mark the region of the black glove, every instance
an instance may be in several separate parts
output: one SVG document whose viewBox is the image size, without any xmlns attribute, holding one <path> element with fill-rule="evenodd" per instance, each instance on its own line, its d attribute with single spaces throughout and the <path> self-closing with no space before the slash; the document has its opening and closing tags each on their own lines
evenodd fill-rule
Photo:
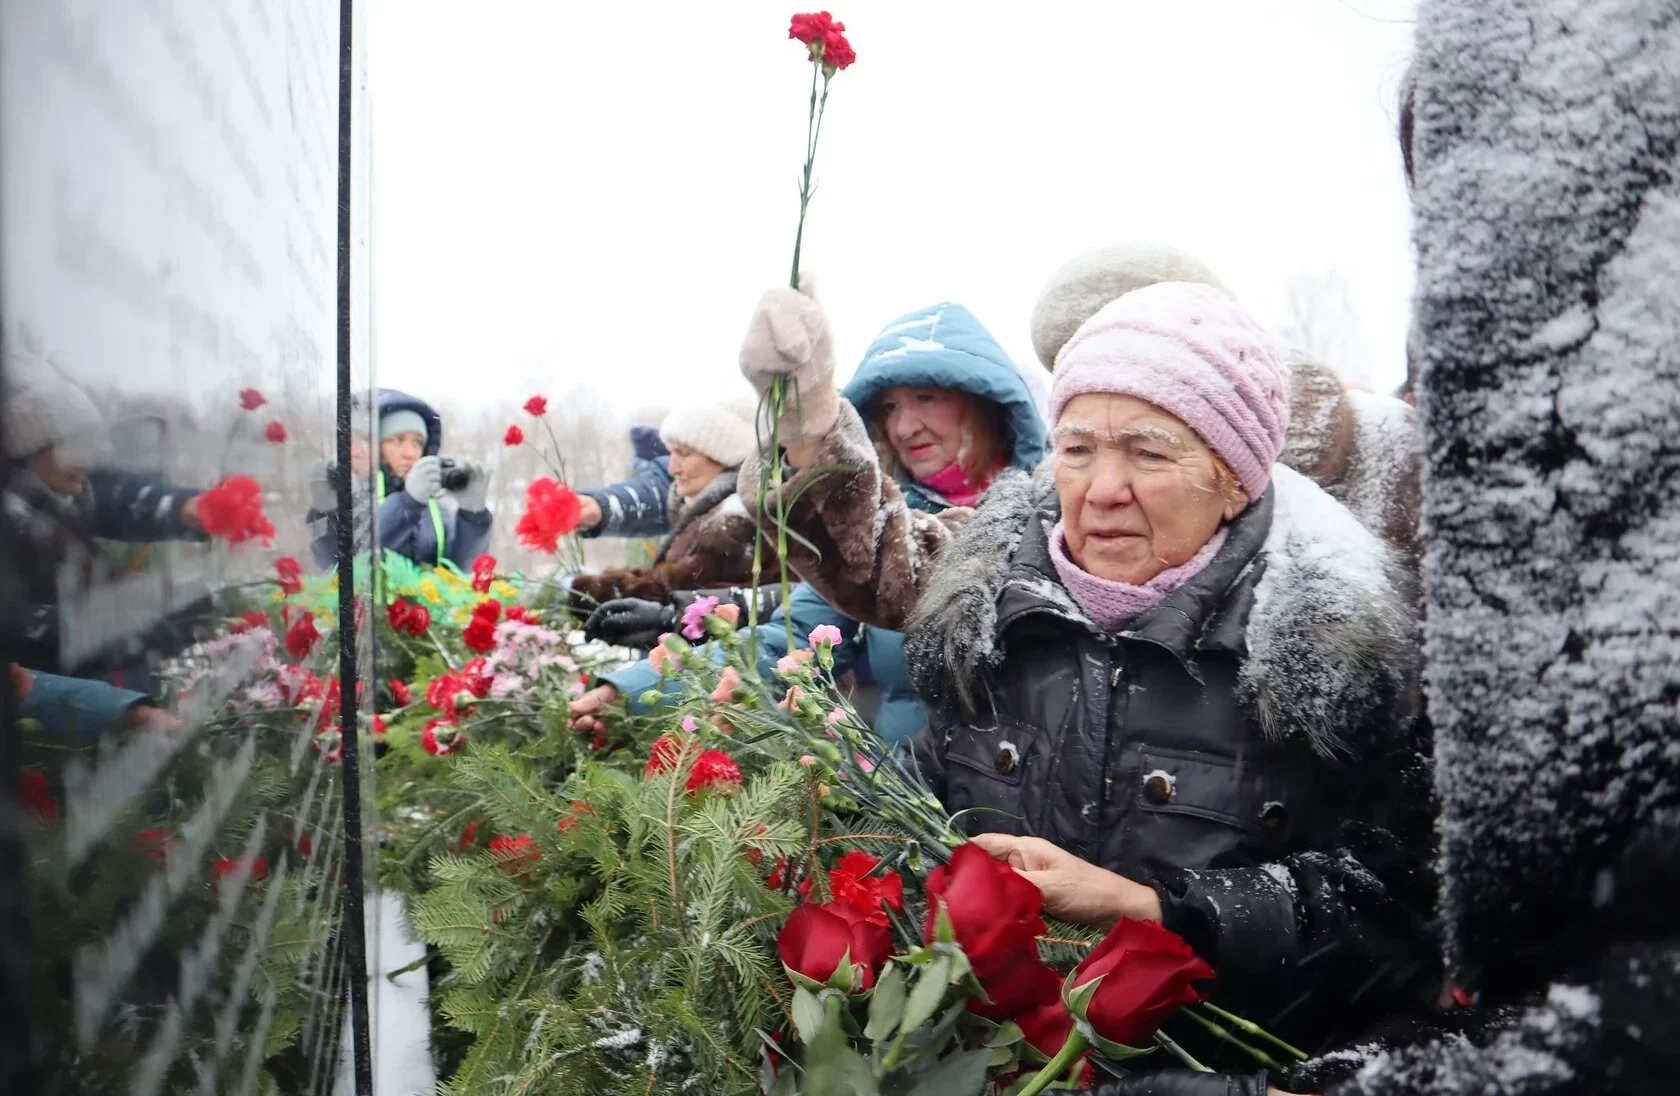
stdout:
<svg viewBox="0 0 1680 1096">
<path fill-rule="evenodd" d="M 660 634 L 676 630 L 678 617 L 674 608 L 663 603 L 631 598 L 609 600 L 594 610 L 584 624 L 586 638 L 624 647 L 647 650 L 657 645 Z"/>
<path fill-rule="evenodd" d="M 1247 1074 L 1210 1073 L 1185 1070 L 1164 1070 L 1137 1074 L 1098 1085 L 1091 1096 L 1266 1096 L 1269 1082 L 1266 1072 Z"/>
</svg>

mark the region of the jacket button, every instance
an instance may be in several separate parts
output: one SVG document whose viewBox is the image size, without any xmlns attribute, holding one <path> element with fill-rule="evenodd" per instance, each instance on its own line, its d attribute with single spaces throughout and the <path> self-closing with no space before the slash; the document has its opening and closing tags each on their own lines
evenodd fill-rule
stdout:
<svg viewBox="0 0 1680 1096">
<path fill-rule="evenodd" d="M 1145 800 L 1153 805 L 1160 806 L 1167 804 L 1172 798 L 1174 791 L 1174 777 L 1163 770 L 1156 770 L 1144 776 L 1143 791 Z"/>
<path fill-rule="evenodd" d="M 1267 801 L 1260 810 L 1259 821 L 1264 829 L 1272 833 L 1278 833 L 1284 830 L 1288 822 L 1288 810 L 1282 802 L 1276 801 Z"/>
<path fill-rule="evenodd" d="M 1012 774 L 1019 768 L 1019 754 L 1016 746 L 1012 743 L 1004 742 L 1000 746 L 995 759 L 995 768 L 999 774 L 1007 776 Z"/>
</svg>

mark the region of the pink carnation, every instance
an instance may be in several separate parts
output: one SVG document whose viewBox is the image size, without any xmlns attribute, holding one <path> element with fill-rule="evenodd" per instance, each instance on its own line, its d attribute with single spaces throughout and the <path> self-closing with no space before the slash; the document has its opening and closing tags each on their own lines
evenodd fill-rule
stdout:
<svg viewBox="0 0 1680 1096">
<path fill-rule="evenodd" d="M 735 699 L 736 693 L 742 684 L 742 679 L 737 669 L 731 665 L 726 665 L 720 676 L 719 683 L 710 695 L 710 699 L 718 703 L 729 703 Z"/>
<path fill-rule="evenodd" d="M 813 648 L 824 644 L 832 646 L 841 643 L 843 639 L 842 634 L 836 626 L 829 624 L 824 624 L 816 627 L 809 633 L 809 643 Z"/>
<path fill-rule="evenodd" d="M 681 621 L 681 632 L 689 640 L 698 640 L 705 637 L 705 619 L 719 606 L 719 598 L 712 596 L 699 598 L 683 610 Z"/>
</svg>

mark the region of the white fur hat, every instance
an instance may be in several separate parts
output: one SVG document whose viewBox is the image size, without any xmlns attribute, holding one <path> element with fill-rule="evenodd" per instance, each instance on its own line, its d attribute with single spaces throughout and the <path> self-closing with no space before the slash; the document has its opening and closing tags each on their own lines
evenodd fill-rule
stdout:
<svg viewBox="0 0 1680 1096">
<path fill-rule="evenodd" d="M 1195 282 L 1228 292 L 1208 268 L 1194 258 L 1170 248 L 1149 245 L 1117 244 L 1087 250 L 1067 262 L 1053 274 L 1039 296 L 1032 315 L 1032 336 L 1036 354 L 1045 368 L 1054 371 L 1056 355 L 1079 327 L 1105 305 L 1128 292 L 1160 282 Z"/>
<path fill-rule="evenodd" d="M 755 405 L 748 400 L 730 400 L 711 403 L 687 404 L 670 413 L 661 424 L 660 437 L 667 446 L 680 445 L 697 451 L 727 468 L 737 467 L 744 462 L 756 445 Z"/>
<path fill-rule="evenodd" d="M 89 455 L 105 441 L 106 422 L 86 392 L 36 348 L 8 337 L 0 370 L 3 380 L 5 456 L 21 461 L 51 446 L 66 446 L 77 451 L 77 455 Z"/>
</svg>

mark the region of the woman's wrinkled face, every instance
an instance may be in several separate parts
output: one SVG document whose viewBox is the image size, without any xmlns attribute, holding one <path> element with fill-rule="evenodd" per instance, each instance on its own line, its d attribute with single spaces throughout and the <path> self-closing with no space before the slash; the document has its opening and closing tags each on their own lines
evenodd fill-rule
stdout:
<svg viewBox="0 0 1680 1096">
<path fill-rule="evenodd" d="M 381 459 L 397 477 L 406 477 L 408 473 L 423 454 L 425 440 L 422 434 L 414 432 L 404 432 L 382 440 L 380 444 Z"/>
<path fill-rule="evenodd" d="M 87 490 L 86 469 L 83 462 L 59 451 L 59 447 L 51 447 L 30 458 L 28 465 L 30 469 L 48 488 L 66 495 L 81 497 Z"/>
<path fill-rule="evenodd" d="M 874 404 L 882 429 L 900 464 L 916 479 L 925 479 L 937 474 L 959 459 L 964 417 L 969 405 L 965 394 L 954 389 L 895 387 L 883 391 Z"/>
<path fill-rule="evenodd" d="M 725 470 L 724 466 L 698 451 L 682 445 L 670 445 L 669 469 L 679 496 L 685 499 L 694 497 Z"/>
<path fill-rule="evenodd" d="M 1222 525 L 1245 509 L 1249 500 L 1205 442 L 1181 420 L 1153 405 L 1131 396 L 1089 392 L 1074 398 L 1065 406 L 1055 429 L 1056 478 L 1069 557 L 1085 571 L 1099 578 L 1138 585 L 1192 559 Z"/>
</svg>

